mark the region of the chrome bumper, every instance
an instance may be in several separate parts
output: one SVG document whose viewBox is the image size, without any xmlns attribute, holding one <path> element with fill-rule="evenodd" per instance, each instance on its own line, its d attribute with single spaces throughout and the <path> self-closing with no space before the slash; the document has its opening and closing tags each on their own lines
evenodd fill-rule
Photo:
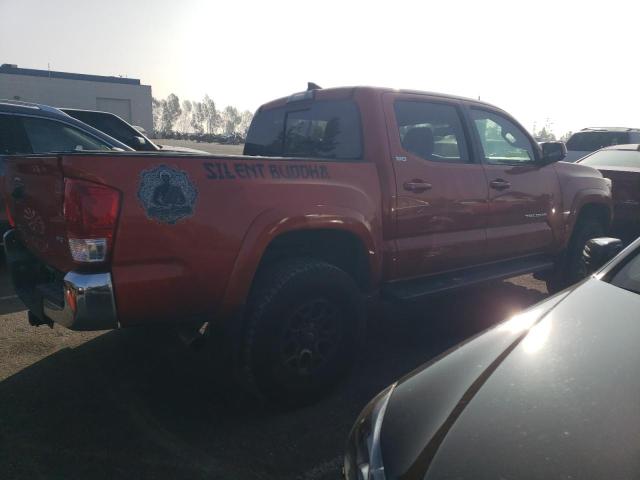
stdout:
<svg viewBox="0 0 640 480">
<path fill-rule="evenodd" d="M 116 305 L 110 273 L 85 273 L 69 272 L 64 275 L 47 267 L 27 250 L 18 240 L 13 229 L 4 235 L 4 245 L 8 268 L 17 295 L 35 316 L 45 323 L 52 321 L 73 330 L 91 331 L 118 328 Z M 69 298 L 75 298 L 75 309 L 69 303 Z M 43 270 L 48 270 L 47 275 L 43 274 Z"/>
<path fill-rule="evenodd" d="M 73 272 L 69 272 L 64 277 L 63 282 L 65 295 L 64 302 L 62 306 L 44 299 L 43 304 L 43 312 L 46 317 L 72 330 L 104 330 L 118 327 L 113 289 L 110 273 L 85 274 Z M 76 299 L 76 310 L 71 309 L 67 301 L 66 291 L 72 292 Z"/>
</svg>

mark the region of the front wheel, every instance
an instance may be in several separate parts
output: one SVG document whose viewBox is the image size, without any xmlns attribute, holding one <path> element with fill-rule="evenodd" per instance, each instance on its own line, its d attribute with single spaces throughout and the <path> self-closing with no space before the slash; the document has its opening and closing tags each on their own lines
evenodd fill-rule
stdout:
<svg viewBox="0 0 640 480">
<path fill-rule="evenodd" d="M 570 286 L 587 277 L 587 269 L 583 259 L 583 252 L 587 242 L 591 239 L 603 236 L 605 232 L 603 225 L 594 218 L 585 218 L 576 225 L 562 264 L 556 271 L 553 277 L 546 281 L 549 293 L 554 293 Z"/>
<path fill-rule="evenodd" d="M 292 404 L 304 403 L 327 391 L 344 377 L 355 359 L 363 329 L 364 311 L 361 293 L 353 280 L 347 273 L 335 266 L 317 259 L 295 259 L 277 264 L 260 273 L 249 301 L 241 352 L 241 371 L 245 381 L 261 396 L 271 400 Z"/>
</svg>

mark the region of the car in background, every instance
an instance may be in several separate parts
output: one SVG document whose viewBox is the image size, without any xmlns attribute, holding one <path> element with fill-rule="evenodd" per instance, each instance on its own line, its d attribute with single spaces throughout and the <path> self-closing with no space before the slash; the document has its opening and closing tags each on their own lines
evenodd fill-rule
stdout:
<svg viewBox="0 0 640 480">
<path fill-rule="evenodd" d="M 632 241 L 640 235 L 640 144 L 619 145 L 603 148 L 581 159 L 577 163 L 598 169 L 605 178 L 609 178 L 612 182 L 612 194 L 614 209 L 613 221 L 610 232 L 626 241 Z"/>
<path fill-rule="evenodd" d="M 210 155 L 208 152 L 191 148 L 156 144 L 149 139 L 142 128 L 133 126 L 128 123 L 120 117 L 112 113 L 107 112 L 67 108 L 60 108 L 61 111 L 77 119 L 102 131 L 124 143 L 136 151 L 158 151 L 178 153 L 190 153 L 195 154 Z"/>
<path fill-rule="evenodd" d="M 38 104 L 8 100 L 0 100 L 0 194 L 4 186 L 4 167 L 3 156 L 21 154 L 25 155 L 67 152 L 90 151 L 132 151 L 132 148 L 99 130 L 76 119 L 53 107 Z M 4 199 L 0 195 L 0 233 L 4 233 L 9 227 L 9 222 L 4 203 Z"/>
<path fill-rule="evenodd" d="M 574 162 L 590 153 L 605 147 L 625 144 L 640 143 L 640 129 L 620 127 L 612 128 L 585 128 L 580 131 L 573 134 L 566 143 L 567 149 L 567 155 L 563 161 Z"/>
<path fill-rule="evenodd" d="M 471 339 L 387 388 L 365 407 L 355 424 L 348 440 L 343 473 L 347 480 L 416 479 L 475 479 L 558 478 L 591 479 L 640 477 L 640 387 L 638 339 L 640 335 L 640 238 L 591 277 Z M 592 239 L 585 249 L 585 264 L 599 268 L 621 249 L 619 239 Z"/>
</svg>

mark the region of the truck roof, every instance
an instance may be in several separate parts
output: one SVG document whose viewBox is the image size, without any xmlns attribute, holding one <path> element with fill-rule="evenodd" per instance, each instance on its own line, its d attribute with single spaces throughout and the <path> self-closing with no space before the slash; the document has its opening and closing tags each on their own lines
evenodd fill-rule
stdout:
<svg viewBox="0 0 640 480">
<path fill-rule="evenodd" d="M 640 131 L 640 129 L 636 128 L 624 127 L 588 127 L 580 130 L 580 132 L 586 132 L 590 131 L 599 132 L 636 132 Z"/>
<path fill-rule="evenodd" d="M 388 93 L 397 93 L 423 95 L 427 95 L 433 97 L 439 97 L 445 99 L 453 99 L 473 103 L 482 106 L 487 106 L 495 109 L 502 110 L 502 109 L 491 104 L 483 101 L 466 97 L 435 92 L 407 89 L 397 89 L 386 87 L 364 86 L 349 86 L 345 87 L 336 87 L 324 89 L 315 89 L 298 92 L 286 97 L 282 97 L 268 102 L 262 105 L 259 110 L 281 106 L 295 99 L 303 99 L 308 98 L 309 92 L 313 92 L 317 98 L 325 100 L 328 99 L 342 99 L 352 97 L 356 91 L 368 91 L 379 94 Z"/>
</svg>

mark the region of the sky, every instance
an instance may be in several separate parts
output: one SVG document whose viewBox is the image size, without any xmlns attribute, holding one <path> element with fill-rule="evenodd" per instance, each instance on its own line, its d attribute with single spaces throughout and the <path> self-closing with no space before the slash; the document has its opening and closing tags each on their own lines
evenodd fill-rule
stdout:
<svg viewBox="0 0 640 480">
<path fill-rule="evenodd" d="M 263 0 L 206 1 L 202 0 L 99 0 L 0 0 L 0 63 L 13 63 L 23 67 L 106 75 L 126 75 L 151 86 L 154 97 L 163 98 L 173 92 L 183 99 L 199 100 L 207 93 L 220 108 L 229 105 L 252 111 L 269 100 L 303 90 L 309 80 L 325 87 L 369 85 L 440 92 L 479 98 L 509 111 L 528 129 L 541 128 L 548 118 L 556 135 L 588 126 L 617 126 L 640 127 L 640 1 L 495 0 L 387 1 L 322 0 L 318 2 Z"/>
</svg>

